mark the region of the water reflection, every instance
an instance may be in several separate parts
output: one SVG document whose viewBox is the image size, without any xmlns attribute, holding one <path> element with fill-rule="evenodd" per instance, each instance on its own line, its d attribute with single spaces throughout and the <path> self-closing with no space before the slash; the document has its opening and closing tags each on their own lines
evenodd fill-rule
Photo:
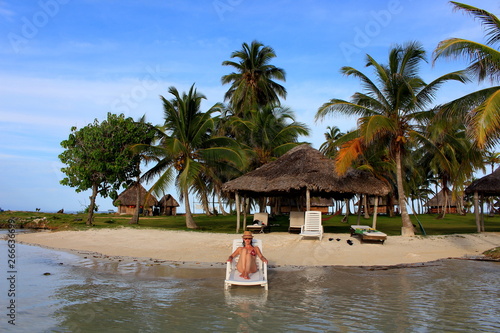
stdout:
<svg viewBox="0 0 500 333">
<path fill-rule="evenodd" d="M 382 270 L 370 270 L 362 268 L 318 267 L 299 269 L 270 269 L 269 274 L 270 288 L 233 286 L 229 291 L 223 291 L 224 266 L 206 269 L 184 268 L 165 263 L 139 262 L 120 262 L 108 259 L 98 259 L 90 255 L 86 259 L 60 252 L 19 244 L 20 262 L 19 272 L 18 323 L 13 331 L 3 318 L 0 324 L 0 331 L 27 332 L 182 332 L 186 331 L 259 332 L 265 331 L 354 332 L 362 331 L 375 332 L 425 332 L 500 331 L 499 288 L 500 265 L 496 263 L 450 260 L 428 264 L 418 268 Z M 3 254 L 6 247 L 0 247 Z"/>
</svg>

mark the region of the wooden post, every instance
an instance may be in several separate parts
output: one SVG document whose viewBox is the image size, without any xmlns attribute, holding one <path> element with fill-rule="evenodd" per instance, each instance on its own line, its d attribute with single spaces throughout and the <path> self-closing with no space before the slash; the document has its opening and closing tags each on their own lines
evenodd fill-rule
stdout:
<svg viewBox="0 0 500 333">
<path fill-rule="evenodd" d="M 378 204 L 379 198 L 380 197 L 376 196 L 374 198 L 374 210 L 373 217 L 372 228 L 375 229 L 376 229 L 377 216 L 378 212 Z"/>
<path fill-rule="evenodd" d="M 237 218 L 236 233 L 240 232 L 239 231 L 240 225 L 240 208 L 241 210 L 240 203 L 240 198 L 238 192 L 236 192 L 235 195 L 235 202 Z"/>
<path fill-rule="evenodd" d="M 310 211 L 311 207 L 310 198 L 310 190 L 308 189 L 306 189 L 306 211 Z"/>
</svg>

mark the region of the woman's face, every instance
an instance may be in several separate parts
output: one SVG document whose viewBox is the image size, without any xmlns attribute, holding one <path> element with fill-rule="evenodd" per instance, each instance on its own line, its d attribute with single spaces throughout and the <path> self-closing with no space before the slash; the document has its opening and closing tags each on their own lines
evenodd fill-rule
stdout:
<svg viewBox="0 0 500 333">
<path fill-rule="evenodd" d="M 252 240 L 252 237 L 243 237 L 243 240 L 244 244 L 251 244 Z"/>
</svg>

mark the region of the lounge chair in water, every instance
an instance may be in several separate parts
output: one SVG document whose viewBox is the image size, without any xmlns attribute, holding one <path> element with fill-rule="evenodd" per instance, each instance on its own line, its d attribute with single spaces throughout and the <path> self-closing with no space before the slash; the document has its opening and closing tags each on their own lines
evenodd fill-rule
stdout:
<svg viewBox="0 0 500 333">
<path fill-rule="evenodd" d="M 351 232 L 351 236 L 355 236 L 356 235 L 360 237 L 362 241 L 379 241 L 383 244 L 387 238 L 387 234 L 377 230 L 365 225 L 351 225 L 350 228 Z"/>
<path fill-rule="evenodd" d="M 294 231 L 296 231 L 300 232 L 304 223 L 304 212 L 295 211 L 291 211 L 290 214 L 289 219 L 290 223 L 288 231 L 290 233 Z"/>
<path fill-rule="evenodd" d="M 264 233 L 265 230 L 270 231 L 270 227 L 268 224 L 268 213 L 255 213 L 253 219 L 253 224 L 248 225 L 247 224 L 246 229 L 253 232 L 257 232 Z"/>
<path fill-rule="evenodd" d="M 249 274 L 250 279 L 245 279 L 239 276 L 241 274 L 237 269 L 237 263 L 239 259 L 239 256 L 232 260 L 232 262 L 227 262 L 226 265 L 225 290 L 229 289 L 231 285 L 252 286 L 258 285 L 263 286 L 268 291 L 268 286 L 267 271 L 268 265 L 257 257 L 256 260 L 257 268 L 257 272 Z M 237 248 L 243 246 L 241 238 L 233 240 L 232 252 L 236 251 Z M 252 244 L 254 246 L 258 246 L 262 253 L 262 241 L 257 239 L 253 239 Z"/>
<path fill-rule="evenodd" d="M 304 224 L 301 229 L 300 235 L 303 237 L 318 237 L 321 241 L 323 234 L 323 229 L 321 215 L 321 211 L 306 211 L 305 214 Z"/>
</svg>

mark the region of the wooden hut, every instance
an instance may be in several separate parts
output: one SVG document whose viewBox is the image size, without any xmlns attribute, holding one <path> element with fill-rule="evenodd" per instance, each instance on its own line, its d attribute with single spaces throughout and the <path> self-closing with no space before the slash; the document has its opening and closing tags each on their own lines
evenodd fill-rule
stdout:
<svg viewBox="0 0 500 333">
<path fill-rule="evenodd" d="M 368 214 L 374 214 L 375 208 L 377 214 L 383 214 L 387 215 L 392 216 L 399 214 L 399 204 L 397 200 L 394 196 L 390 195 L 385 195 L 387 196 L 378 197 L 377 205 L 375 205 L 375 196 L 371 196 L 367 198 Z M 365 213 L 363 202 L 361 204 L 361 213 Z M 358 206 L 359 202 L 354 205 Z"/>
<path fill-rule="evenodd" d="M 445 187 L 440 191 L 432 198 L 424 204 L 424 207 L 427 207 L 427 213 L 431 214 L 454 213 L 458 213 L 457 205 L 457 201 L 454 199 L 452 197 L 451 191 Z"/>
<path fill-rule="evenodd" d="M 497 168 L 494 172 L 488 175 L 474 181 L 465 189 L 465 193 L 474 196 L 474 207 L 477 228 L 477 232 L 484 232 L 484 213 L 480 207 L 483 207 L 482 202 L 485 197 L 500 196 L 500 168 Z"/>
<path fill-rule="evenodd" d="M 175 216 L 177 207 L 179 207 L 179 203 L 169 194 L 167 194 L 162 197 L 158 203 L 160 211 L 159 210 L 160 215 Z"/>
<path fill-rule="evenodd" d="M 291 211 L 304 211 L 306 206 L 305 196 L 304 198 L 303 196 L 298 198 L 289 197 L 275 198 L 271 198 L 269 201 L 269 205 L 272 207 L 277 207 L 276 212 L 288 214 Z M 311 197 L 310 210 L 315 211 L 319 211 L 323 214 L 329 213 L 329 208 L 333 206 L 333 201 L 331 198 Z"/>
<path fill-rule="evenodd" d="M 128 188 L 122 192 L 114 202 L 114 204 L 118 209 L 118 214 L 132 214 L 135 212 L 137 201 L 137 186 L 139 186 L 140 199 L 139 202 L 141 203 L 139 208 L 140 210 L 140 214 L 153 215 L 153 207 L 158 205 L 158 201 L 153 195 L 148 193 L 144 187 L 140 184 L 136 184 Z"/>
<path fill-rule="evenodd" d="M 334 161 L 315 149 L 306 144 L 302 144 L 292 149 L 276 160 L 266 164 L 240 177 L 223 184 L 223 191 L 234 194 L 238 205 L 240 196 L 259 198 L 264 196 L 271 197 L 294 197 L 301 196 L 305 197 L 306 210 L 311 210 L 311 196 L 330 197 L 338 200 L 346 198 L 350 198 L 356 194 L 376 195 L 381 196 L 387 195 L 390 189 L 388 184 L 365 171 L 350 169 L 343 175 L 339 175 L 336 171 Z M 239 209 L 237 209 L 237 218 L 239 227 Z"/>
</svg>

